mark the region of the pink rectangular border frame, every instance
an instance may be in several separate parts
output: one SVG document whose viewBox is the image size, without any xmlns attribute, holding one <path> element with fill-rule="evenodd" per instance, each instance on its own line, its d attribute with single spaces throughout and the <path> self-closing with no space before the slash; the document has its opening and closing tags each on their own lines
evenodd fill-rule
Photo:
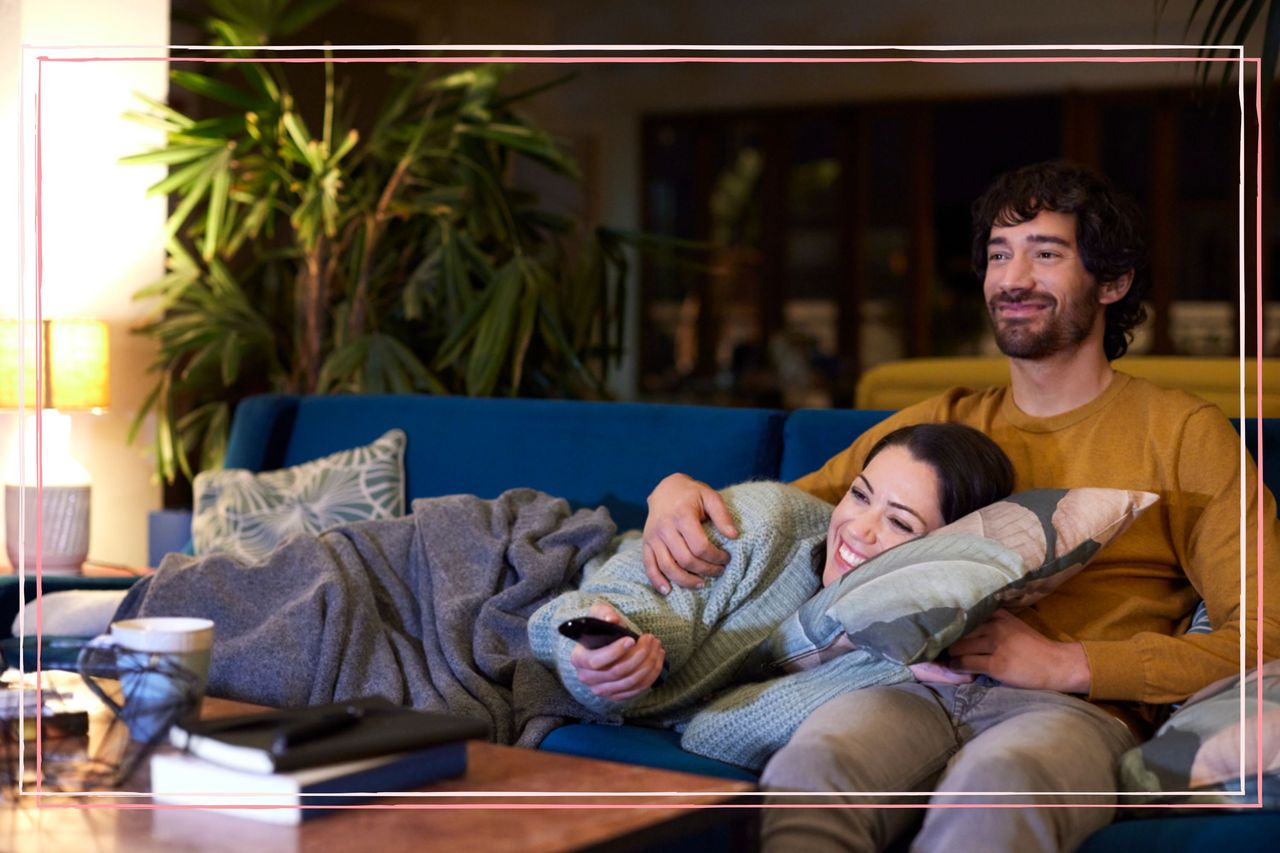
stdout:
<svg viewBox="0 0 1280 853">
<path fill-rule="evenodd" d="M 43 91 L 43 65 L 47 62 L 81 63 L 158 61 L 165 62 L 245 62 L 318 63 L 328 61 L 336 63 L 406 63 L 473 64 L 499 61 L 516 64 L 610 64 L 749 63 L 838 64 L 861 63 L 930 63 L 953 64 L 1030 63 L 1099 63 L 1234 62 L 1239 64 L 1241 73 L 1239 83 L 1242 115 L 1241 162 L 1243 167 L 1244 75 L 1246 64 L 1254 67 L 1256 81 L 1261 59 L 1243 56 L 1243 48 L 1232 48 L 1240 51 L 1240 58 L 1199 59 L 1188 57 L 1149 56 L 1100 56 L 1078 57 L 1069 56 L 975 57 L 956 56 L 940 57 L 822 57 L 788 56 L 744 57 L 720 56 L 661 56 L 657 57 L 615 56 L 506 56 L 502 57 L 457 55 L 439 57 L 393 56 L 343 57 L 327 60 L 323 57 L 228 58 L 222 57 L 122 56 L 78 56 L 56 57 L 42 55 L 36 56 L 37 68 L 35 119 L 35 201 L 34 210 L 35 232 L 35 314 L 37 323 L 41 320 L 43 264 L 42 219 L 42 169 L 41 102 Z M 673 803 L 661 805 L 619 803 L 599 806 L 528 804 L 494 806 L 487 804 L 416 804 L 335 806 L 328 808 L 376 809 L 401 808 L 428 809 L 501 809 L 612 808 L 917 808 L 1095 808 L 1101 806 L 1085 803 L 1056 805 L 1011 803 L 1007 804 L 959 803 L 955 804 L 903 803 L 832 804 L 826 805 L 802 804 L 762 804 L 706 806 Z M 1261 196 L 1262 110 L 1260 87 L 1255 84 L 1254 110 L 1259 129 L 1257 138 L 1256 165 L 1256 252 L 1255 265 L 1257 281 L 1256 298 L 1258 332 L 1256 336 L 1256 405 L 1259 484 L 1261 489 L 1263 463 L 1262 440 L 1262 328 L 1263 314 L 1262 271 L 1262 200 Z M 1174 806 L 1157 804 L 1143 807 L 1148 808 L 1242 809 L 1262 807 L 1262 744 L 1259 736 L 1257 769 L 1258 802 L 1246 804 L 1205 803 Z M 40 646 L 42 634 L 42 547 L 37 533 L 35 570 L 36 586 L 35 611 L 37 650 Z M 1264 521 L 1263 501 L 1258 500 L 1257 570 L 1257 618 L 1261 625 L 1263 595 L 1262 532 Z M 51 803 L 41 805 L 47 808 L 174 808 L 178 809 L 203 807 L 152 803 L 105 803 L 57 805 Z M 481 795 L 466 793 L 458 796 L 524 797 L 545 796 L 612 796 L 603 792 L 494 792 Z M 42 791 L 40 779 L 41 759 L 41 736 L 37 728 L 36 747 L 37 780 L 34 793 L 19 789 L 22 796 L 49 796 L 55 793 Z M 42 432 L 37 419 L 36 438 L 36 491 L 42 491 L 43 473 L 40 467 Z M 823 792 L 832 795 L 875 796 L 931 796 L 927 794 L 894 793 Z M 617 796 L 696 796 L 696 792 L 647 792 L 622 794 Z M 521 50 L 564 51 L 565 46 L 501 46 Z M 1018 49 L 1103 49 L 1105 46 L 1033 46 Z M 144 793 L 112 792 L 84 792 L 88 795 L 116 797 L 127 796 L 150 796 Z M 816 48 L 811 46 L 791 48 L 787 50 L 851 50 L 856 48 L 842 47 Z M 168 46 L 164 49 L 194 49 L 216 51 L 232 49 L 226 48 Z M 775 50 L 768 46 L 739 46 L 742 52 Z M 268 50 L 290 51 L 319 49 L 316 47 L 273 47 Z M 1257 660 L 1262 660 L 1262 642 L 1260 629 L 1256 638 Z M 1013 792 L 987 792 L 987 795 L 1037 796 L 1033 794 Z M 970 46 L 972 50 L 1005 50 L 1008 46 Z M 333 51 L 368 48 L 373 46 L 332 46 Z M 629 49 L 623 46 L 594 46 L 586 49 L 603 50 Z M 26 177 L 24 168 L 20 175 L 20 198 L 25 200 L 25 189 L 22 184 Z M 1169 49 L 1199 49 L 1195 46 L 1142 46 Z M 415 792 L 384 792 L 384 796 L 415 796 Z M 1262 701 L 1261 684 L 1259 680 L 1257 711 L 1261 717 Z M 911 50 L 947 50 L 941 46 L 919 46 Z M 20 749 L 19 774 L 21 780 L 25 758 L 24 751 Z M 1245 497 L 1242 476 L 1242 546 L 1244 536 L 1243 517 Z M 226 808 L 275 808 L 271 806 L 227 806 Z M 42 48 L 24 46 L 24 57 L 27 50 L 54 49 L 50 45 Z M 1104 795 L 1088 792 L 1068 792 L 1077 796 Z M 863 49 L 880 50 L 894 50 L 898 48 L 879 46 Z M 37 695 L 40 690 L 40 670 L 37 662 Z M 437 50 L 442 48 L 427 46 L 412 48 L 418 50 Z M 1241 463 L 1243 468 L 1246 450 L 1241 442 Z M 1243 260 L 1243 225 L 1241 221 L 1241 256 Z M 1245 695 L 1242 687 L 1241 703 L 1243 720 Z M 40 371 L 37 370 L 37 396 L 40 391 Z M 1242 633 L 1241 641 L 1243 678 L 1243 651 L 1245 639 Z M 1241 269 L 1241 296 L 1243 300 L 1243 269 Z M 1245 556 L 1242 552 L 1242 590 Z M 1244 389 L 1242 385 L 1241 395 L 1243 415 Z M 37 531 L 40 531 L 40 519 L 37 515 Z M 25 245 L 26 231 L 24 226 L 22 237 Z M 1244 365 L 1242 357 L 1241 374 L 1243 379 Z M 24 571 L 20 576 L 20 581 L 26 577 Z M 303 806 L 308 808 L 325 806 Z"/>
</svg>

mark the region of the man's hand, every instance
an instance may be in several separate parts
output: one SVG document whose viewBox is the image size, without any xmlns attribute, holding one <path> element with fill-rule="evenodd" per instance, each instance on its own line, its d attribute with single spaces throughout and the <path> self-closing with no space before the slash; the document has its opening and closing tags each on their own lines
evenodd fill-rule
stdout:
<svg viewBox="0 0 1280 853">
<path fill-rule="evenodd" d="M 617 702 L 638 696 L 650 688 L 659 676 L 666 655 L 660 642 L 653 634 L 644 634 L 637 640 L 627 637 L 621 638 L 606 646 L 593 650 L 576 643 L 570 658 L 579 681 L 598 697 Z M 611 605 L 597 601 L 588 611 L 590 616 L 616 624 L 621 622 L 621 617 Z"/>
<path fill-rule="evenodd" d="M 727 553 L 710 542 L 702 525 L 709 518 L 722 535 L 735 539 L 738 534 L 728 510 L 719 494 L 708 486 L 678 472 L 667 477 L 658 484 L 648 498 L 649 512 L 643 532 L 643 560 L 647 575 L 654 588 L 664 594 L 670 592 L 670 582 L 686 588 L 702 587 L 704 577 L 715 577 L 722 573 L 729 558 Z"/>
<path fill-rule="evenodd" d="M 990 619 L 949 647 L 952 669 L 959 672 L 987 675 L 1013 687 L 1055 690 L 1066 693 L 1088 694 L 1091 684 L 1091 675 L 1083 645 L 1075 642 L 1056 642 L 1048 639 L 1005 610 L 997 610 Z"/>
</svg>

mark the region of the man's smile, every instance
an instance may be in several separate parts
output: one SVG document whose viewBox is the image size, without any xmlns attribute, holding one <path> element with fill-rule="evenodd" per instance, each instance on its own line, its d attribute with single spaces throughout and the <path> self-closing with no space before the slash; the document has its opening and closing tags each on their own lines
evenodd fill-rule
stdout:
<svg viewBox="0 0 1280 853">
<path fill-rule="evenodd" d="M 1048 299 L 1019 299 L 1004 297 L 998 297 L 992 301 L 992 309 L 995 316 L 1016 319 L 1030 317 L 1042 312 L 1050 310 L 1054 307 L 1053 301 Z"/>
</svg>

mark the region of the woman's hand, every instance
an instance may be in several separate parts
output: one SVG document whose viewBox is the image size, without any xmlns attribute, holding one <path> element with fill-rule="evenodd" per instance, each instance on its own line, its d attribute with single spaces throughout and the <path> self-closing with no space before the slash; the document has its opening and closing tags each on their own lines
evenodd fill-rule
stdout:
<svg viewBox="0 0 1280 853">
<path fill-rule="evenodd" d="M 634 698 L 649 689 L 659 677 L 665 658 L 665 652 L 659 640 L 653 634 L 644 634 L 637 640 L 627 637 L 621 638 L 606 646 L 592 650 L 576 643 L 570 658 L 579 681 L 598 697 L 616 702 Z M 593 617 L 617 624 L 622 620 L 616 609 L 607 603 L 597 602 L 590 607 L 588 614 Z"/>
<path fill-rule="evenodd" d="M 924 683 L 959 684 L 971 683 L 974 679 L 974 675 L 957 672 L 946 665 L 933 661 L 912 664 L 908 668 L 917 681 Z"/>
<path fill-rule="evenodd" d="M 722 535 L 735 539 L 738 533 L 727 508 L 718 492 L 684 474 L 676 473 L 667 477 L 658 484 L 648 498 L 649 510 L 643 532 L 643 560 L 648 578 L 655 589 L 664 594 L 670 592 L 670 582 L 686 588 L 697 588 L 704 585 L 703 577 L 715 577 L 722 573 L 730 555 L 710 542 L 702 525 L 704 521 L 710 519 Z"/>
</svg>

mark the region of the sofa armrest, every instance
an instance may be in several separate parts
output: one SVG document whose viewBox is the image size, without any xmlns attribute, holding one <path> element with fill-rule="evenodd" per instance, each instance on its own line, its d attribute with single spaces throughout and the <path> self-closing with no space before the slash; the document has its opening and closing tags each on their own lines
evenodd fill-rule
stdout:
<svg viewBox="0 0 1280 853">
<path fill-rule="evenodd" d="M 190 553 L 192 512 L 188 510 L 160 510 L 148 512 L 148 566 L 157 567 L 165 554 L 175 552 Z"/>
</svg>

